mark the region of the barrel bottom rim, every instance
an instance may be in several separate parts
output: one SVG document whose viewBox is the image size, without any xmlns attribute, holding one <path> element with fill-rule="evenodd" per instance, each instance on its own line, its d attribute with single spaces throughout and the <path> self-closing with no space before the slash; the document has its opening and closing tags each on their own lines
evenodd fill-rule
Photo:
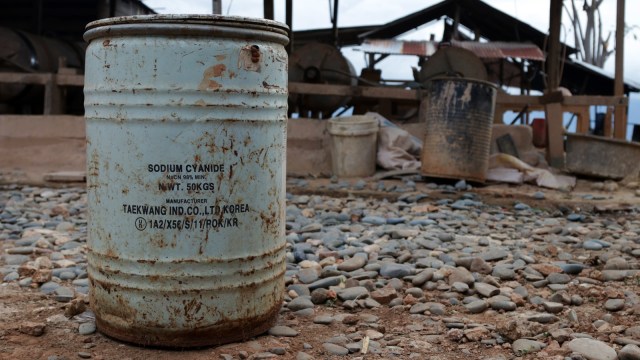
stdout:
<svg viewBox="0 0 640 360">
<path fill-rule="evenodd" d="M 482 184 L 485 184 L 486 180 L 486 177 L 471 176 L 465 175 L 447 174 L 443 174 L 431 173 L 422 171 L 419 173 L 423 176 L 428 177 L 448 179 L 455 180 L 461 180 L 470 181 Z"/>
<path fill-rule="evenodd" d="M 96 327 L 99 332 L 110 338 L 137 346 L 144 347 L 170 349 L 203 348 L 244 341 L 267 332 L 276 322 L 283 302 L 279 302 L 266 313 L 256 318 L 240 322 L 236 319 L 231 326 L 216 325 L 203 328 L 174 330 L 156 327 L 132 326 L 126 328 L 115 326 L 108 322 L 103 320 L 96 316 Z"/>
</svg>

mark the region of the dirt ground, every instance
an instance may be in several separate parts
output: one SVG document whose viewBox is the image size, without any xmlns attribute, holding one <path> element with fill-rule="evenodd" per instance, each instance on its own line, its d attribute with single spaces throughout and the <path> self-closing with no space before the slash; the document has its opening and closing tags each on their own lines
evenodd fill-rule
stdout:
<svg viewBox="0 0 640 360">
<path fill-rule="evenodd" d="M 28 360 L 33 359 L 77 359 L 90 353 L 91 359 L 194 359 L 223 359 L 222 354 L 232 355 L 234 359 L 253 358 L 268 358 L 263 353 L 274 348 L 284 348 L 287 353 L 276 357 L 280 359 L 295 359 L 298 352 L 303 351 L 319 359 L 345 358 L 376 359 L 388 358 L 374 353 L 362 354 L 351 354 L 345 357 L 327 356 L 321 347 L 325 339 L 340 333 L 353 333 L 353 327 L 364 330 L 370 328 L 367 323 L 360 321 L 356 324 L 334 323 L 330 325 L 318 325 L 313 323 L 313 316 L 306 318 L 284 312 L 279 316 L 278 324 L 289 326 L 299 331 L 299 336 L 287 338 L 263 335 L 245 342 L 216 347 L 188 350 L 172 350 L 144 348 L 123 343 L 106 337 L 98 333 L 86 336 L 78 334 L 77 329 L 82 319 L 67 319 L 64 315 L 64 305 L 37 291 L 20 289 L 16 283 L 0 285 L 0 359 Z M 438 333 L 443 334 L 447 330 L 425 327 L 421 330 L 408 332 L 405 327 L 415 321 L 408 311 L 399 311 L 385 307 L 372 310 L 353 310 L 354 315 L 369 313 L 380 317 L 375 329 L 385 334 L 385 340 L 379 340 L 384 344 L 387 338 L 405 350 L 395 358 L 408 359 L 410 354 L 419 354 L 413 358 L 441 360 L 499 358 L 509 359 L 516 358 L 508 343 L 501 345 L 484 345 L 478 342 L 461 343 L 452 341 L 444 335 L 434 337 L 429 335 Z M 564 212 L 580 210 L 608 213 L 615 217 L 629 217 L 628 208 L 640 204 L 640 198 L 634 195 L 634 190 L 622 187 L 613 193 L 592 190 L 592 182 L 581 179 L 573 192 L 550 191 L 527 185 L 521 186 L 497 185 L 474 188 L 485 203 L 512 206 L 516 201 L 525 202 L 534 207 Z M 302 188 L 288 188 L 289 192 L 346 196 L 350 193 L 357 196 L 394 199 L 399 193 L 361 192 L 333 190 L 326 190 L 329 179 L 309 180 L 309 186 Z M 585 293 L 583 297 L 595 299 L 575 308 L 580 318 L 580 327 L 583 332 L 594 333 L 590 323 L 603 317 L 602 301 L 606 299 L 604 294 Z M 483 314 L 468 314 L 462 306 L 447 306 L 447 316 L 455 316 L 459 313 L 474 322 L 494 325 L 498 328 L 506 326 Z M 44 334 L 35 337 L 23 328 L 28 322 L 45 324 Z M 347 312 L 341 308 L 317 305 L 315 315 L 323 314 L 334 315 Z M 613 284 L 617 291 L 627 290 L 638 291 L 639 284 L 631 282 Z M 619 325 L 633 326 L 634 317 L 625 318 L 614 314 Z M 567 355 L 559 348 L 548 347 L 546 355 Z M 436 191 L 429 193 L 429 200 L 452 195 Z M 546 198 L 542 200 L 534 200 L 531 195 L 537 191 L 544 191 Z M 526 355 L 518 359 L 540 359 L 540 353 Z M 601 200 L 584 200 L 587 193 Z M 418 183 L 419 190 L 425 183 Z"/>
</svg>

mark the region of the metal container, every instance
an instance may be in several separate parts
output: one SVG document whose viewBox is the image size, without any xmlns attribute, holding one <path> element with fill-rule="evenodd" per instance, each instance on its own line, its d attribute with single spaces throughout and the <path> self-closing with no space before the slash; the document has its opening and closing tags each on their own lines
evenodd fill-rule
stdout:
<svg viewBox="0 0 640 360">
<path fill-rule="evenodd" d="M 479 182 L 484 182 L 486 177 L 490 149 L 492 124 L 495 107 L 496 89 L 495 85 L 484 81 L 456 78 L 441 78 L 430 81 L 426 93 L 426 97 L 421 104 L 421 115 L 427 129 L 423 144 L 421 173 L 426 176 L 457 179 L 463 179 Z"/>
<path fill-rule="evenodd" d="M 582 175 L 616 179 L 622 179 L 628 175 L 637 174 L 640 170 L 640 144 L 630 142 L 621 140 L 581 134 L 568 133 L 566 145 L 566 166 L 567 170 L 573 173 Z"/>
<path fill-rule="evenodd" d="M 246 339 L 266 331 L 275 321 L 283 300 L 285 261 L 284 217 L 285 211 L 285 165 L 287 94 L 287 26 L 273 21 L 234 17 L 155 15 L 105 19 L 88 24 L 84 39 L 90 42 L 86 55 L 85 98 L 87 139 L 89 224 L 88 229 L 90 296 L 98 330 L 112 337 L 139 344 L 165 347 L 186 347 L 219 344 Z"/>
</svg>

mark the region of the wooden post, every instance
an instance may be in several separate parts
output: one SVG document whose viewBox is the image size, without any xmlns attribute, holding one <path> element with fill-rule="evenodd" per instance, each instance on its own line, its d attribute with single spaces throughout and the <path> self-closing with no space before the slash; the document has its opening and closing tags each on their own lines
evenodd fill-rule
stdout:
<svg viewBox="0 0 640 360">
<path fill-rule="evenodd" d="M 289 29 L 289 42 L 286 47 L 288 54 L 291 54 L 294 48 L 294 39 L 293 35 L 292 18 L 293 14 L 291 13 L 293 12 L 292 5 L 292 0 L 286 0 L 286 7 L 285 12 L 286 24 L 288 25 Z"/>
<path fill-rule="evenodd" d="M 623 63 L 624 49 L 624 26 L 625 0 L 617 0 L 616 21 L 616 38 L 615 61 L 614 95 L 615 96 L 624 96 L 624 67 Z M 627 128 L 626 113 L 626 106 L 617 105 L 615 108 L 614 117 L 614 137 L 618 139 L 626 139 Z"/>
<path fill-rule="evenodd" d="M 264 0 L 263 2 L 263 6 L 264 18 L 267 19 L 274 20 L 274 4 L 273 0 Z"/>
<path fill-rule="evenodd" d="M 212 14 L 222 15 L 222 1 L 220 0 L 212 0 Z"/>
<path fill-rule="evenodd" d="M 547 160 L 552 167 L 560 168 L 564 168 L 564 132 L 561 99 L 560 102 L 556 101 L 546 104 L 545 108 L 547 127 Z M 547 92 L 548 94 L 556 90 L 560 84 L 559 72 L 560 56 L 560 32 L 562 12 L 562 0 L 551 0 L 550 7 L 550 23 L 549 50 L 546 61 L 547 75 Z"/>
<path fill-rule="evenodd" d="M 550 9 L 550 22 L 549 49 L 546 60 L 547 80 L 547 91 L 554 91 L 560 84 L 559 74 L 560 54 L 560 34 L 562 10 L 562 0 L 551 0 Z"/>
<path fill-rule="evenodd" d="M 562 123 L 562 106 L 560 102 L 556 102 L 545 105 L 545 110 L 547 126 L 547 137 L 548 141 L 547 146 L 547 158 L 550 166 L 561 169 L 564 168 L 564 131 Z"/>
<path fill-rule="evenodd" d="M 56 82 L 56 77 L 54 73 L 49 73 L 45 82 L 44 105 L 43 114 L 45 115 L 58 114 L 62 113 L 63 107 L 62 101 L 63 97 L 61 91 Z"/>
</svg>

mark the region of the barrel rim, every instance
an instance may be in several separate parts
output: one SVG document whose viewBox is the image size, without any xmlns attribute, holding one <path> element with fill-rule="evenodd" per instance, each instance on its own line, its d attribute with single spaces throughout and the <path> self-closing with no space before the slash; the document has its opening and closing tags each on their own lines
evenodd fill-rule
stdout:
<svg viewBox="0 0 640 360">
<path fill-rule="evenodd" d="M 236 16 L 229 16 L 206 14 L 154 14 L 152 15 L 140 15 L 113 17 L 98 20 L 88 23 L 85 28 L 85 31 L 107 26 L 130 25 L 160 24 L 175 25 L 203 25 L 233 27 L 237 28 L 263 30 L 270 30 L 276 32 L 288 34 L 289 28 L 286 24 L 276 21 L 267 19 Z"/>
</svg>

